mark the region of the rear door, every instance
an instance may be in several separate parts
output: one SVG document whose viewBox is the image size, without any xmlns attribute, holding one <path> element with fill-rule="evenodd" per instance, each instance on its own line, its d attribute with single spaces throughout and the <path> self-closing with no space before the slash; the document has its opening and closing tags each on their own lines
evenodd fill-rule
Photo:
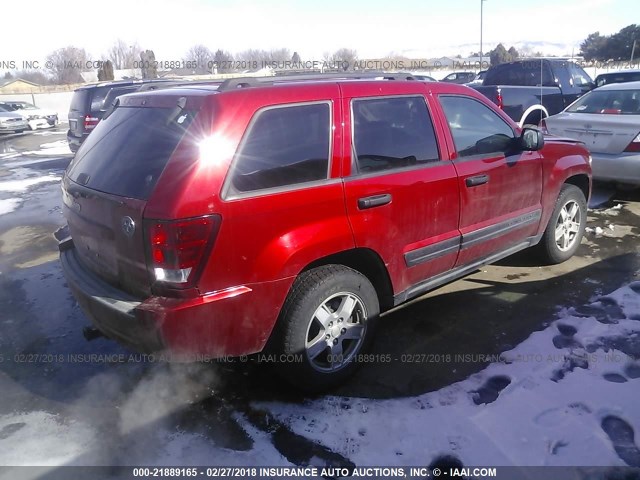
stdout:
<svg viewBox="0 0 640 480">
<path fill-rule="evenodd" d="M 440 127 L 435 123 L 427 101 L 425 84 L 390 84 L 373 85 L 343 84 L 343 110 L 350 113 L 348 128 L 351 134 L 344 147 L 350 161 L 347 165 L 344 184 L 348 213 L 357 246 L 370 249 L 379 254 L 387 268 L 396 294 L 403 292 L 411 294 L 410 288 L 427 279 L 450 269 L 454 264 L 459 250 L 460 236 L 458 229 L 459 211 L 459 196 L 455 170 L 451 162 L 442 156 L 438 138 L 442 138 Z"/>
<path fill-rule="evenodd" d="M 135 107 L 119 107 L 106 119 L 100 123 L 79 149 L 63 180 L 64 211 L 77 252 L 83 264 L 107 281 L 133 294 L 144 295 L 150 293 L 150 280 L 147 272 L 142 221 L 146 203 L 166 165 L 196 114 L 188 105 L 178 116 L 175 108 Z"/>
<path fill-rule="evenodd" d="M 542 169 L 540 153 L 514 151 L 515 131 L 500 115 L 479 99 L 461 95 L 440 95 L 438 98 L 449 129 L 447 136 L 456 151 L 451 158 L 457 171 L 460 196 L 460 231 L 462 235 L 461 250 L 455 265 L 463 266 L 520 244 L 536 233 L 541 217 Z"/>
</svg>

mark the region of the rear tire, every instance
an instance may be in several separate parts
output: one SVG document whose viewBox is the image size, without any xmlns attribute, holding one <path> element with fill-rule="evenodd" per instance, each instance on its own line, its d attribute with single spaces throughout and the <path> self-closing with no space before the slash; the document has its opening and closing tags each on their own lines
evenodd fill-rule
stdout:
<svg viewBox="0 0 640 480">
<path fill-rule="evenodd" d="M 355 270 L 339 265 L 326 265 L 302 273 L 295 282 L 281 312 L 269 349 L 278 356 L 277 373 L 294 386 L 308 392 L 320 392 L 336 386 L 354 373 L 358 366 L 357 356 L 368 350 L 379 313 L 379 304 L 376 292 L 370 281 L 363 275 Z"/>
<path fill-rule="evenodd" d="M 584 194 L 578 187 L 570 184 L 564 184 L 561 189 L 553 212 L 539 245 L 540 251 L 544 261 L 550 264 L 562 263 L 572 257 L 578 248 L 583 237 L 586 225 L 587 206 Z"/>
</svg>

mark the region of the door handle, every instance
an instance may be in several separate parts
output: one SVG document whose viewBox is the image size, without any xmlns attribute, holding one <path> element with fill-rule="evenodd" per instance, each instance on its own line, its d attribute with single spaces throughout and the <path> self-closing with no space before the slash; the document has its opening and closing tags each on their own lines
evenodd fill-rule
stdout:
<svg viewBox="0 0 640 480">
<path fill-rule="evenodd" d="M 365 197 L 358 199 L 358 208 L 361 210 L 385 205 L 390 203 L 392 199 L 391 194 L 380 194 L 372 196 Z"/>
<path fill-rule="evenodd" d="M 489 175 L 485 174 L 480 175 L 466 178 L 465 183 L 467 187 L 471 187 L 478 186 L 484 184 L 486 184 L 489 180 Z"/>
</svg>

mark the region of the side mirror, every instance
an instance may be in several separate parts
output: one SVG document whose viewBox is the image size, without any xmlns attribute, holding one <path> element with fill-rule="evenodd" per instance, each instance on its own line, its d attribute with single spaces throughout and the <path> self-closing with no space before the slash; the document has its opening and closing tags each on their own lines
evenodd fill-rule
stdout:
<svg viewBox="0 0 640 480">
<path fill-rule="evenodd" d="M 594 89 L 596 86 L 594 82 L 589 82 L 580 86 L 580 89 L 582 93 L 586 93 Z"/>
<path fill-rule="evenodd" d="M 543 134 L 539 129 L 534 128 L 524 127 L 519 138 L 519 142 L 520 148 L 524 151 L 537 151 L 543 148 L 544 144 L 544 138 Z"/>
</svg>

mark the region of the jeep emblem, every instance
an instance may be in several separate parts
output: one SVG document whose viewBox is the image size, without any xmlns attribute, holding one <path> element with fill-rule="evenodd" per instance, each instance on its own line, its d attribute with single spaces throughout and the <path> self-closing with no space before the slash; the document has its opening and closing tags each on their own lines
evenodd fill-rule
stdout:
<svg viewBox="0 0 640 480">
<path fill-rule="evenodd" d="M 122 230 L 125 235 L 130 238 L 132 237 L 135 231 L 135 224 L 134 220 L 130 217 L 126 216 L 122 218 L 121 225 Z"/>
</svg>

